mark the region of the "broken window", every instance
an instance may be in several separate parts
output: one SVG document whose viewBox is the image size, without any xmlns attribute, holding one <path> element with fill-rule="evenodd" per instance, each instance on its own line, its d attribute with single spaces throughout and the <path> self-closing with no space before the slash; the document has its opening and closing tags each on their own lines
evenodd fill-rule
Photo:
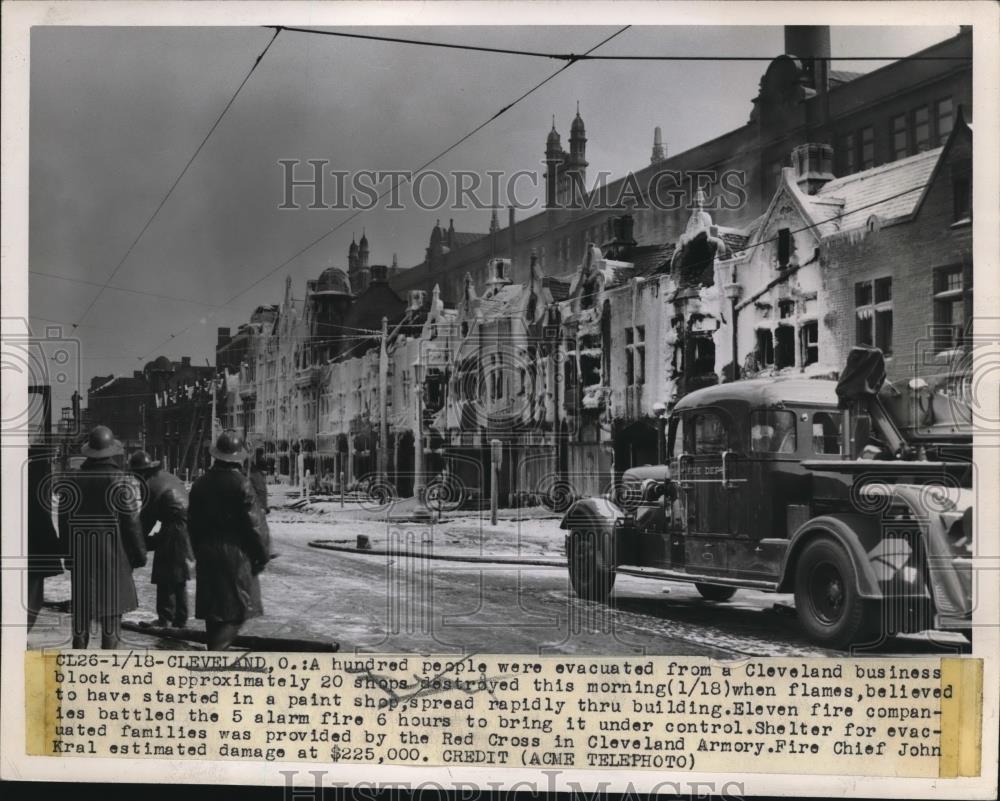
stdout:
<svg viewBox="0 0 1000 801">
<path fill-rule="evenodd" d="M 774 364 L 779 369 L 795 365 L 795 349 L 794 328 L 786 325 L 779 325 L 775 331 L 774 352 Z"/>
<path fill-rule="evenodd" d="M 692 371 L 694 375 L 701 375 L 715 372 L 715 345 L 714 340 L 709 336 L 691 336 L 691 349 L 692 347 L 691 359 Z"/>
<path fill-rule="evenodd" d="M 877 347 L 887 356 L 892 354 L 893 313 L 892 306 L 892 280 L 890 276 L 872 281 L 859 282 L 855 286 L 856 328 L 856 340 L 858 345 Z"/>
<path fill-rule="evenodd" d="M 779 314 L 779 318 L 783 319 L 792 317 L 794 315 L 795 307 L 795 301 L 790 299 L 780 300 L 778 304 Z"/>
<path fill-rule="evenodd" d="M 801 346 L 800 353 L 800 363 L 803 367 L 819 362 L 818 345 L 818 324 L 815 320 L 803 324 L 800 329 L 800 342 Z"/>
<path fill-rule="evenodd" d="M 790 229 L 783 228 L 778 231 L 778 263 L 781 268 L 786 268 L 791 258 L 792 242 Z"/>
<path fill-rule="evenodd" d="M 761 368 L 772 366 L 774 363 L 774 353 L 772 333 L 769 329 L 757 329 L 756 334 L 756 355 L 758 363 Z"/>
<path fill-rule="evenodd" d="M 644 326 L 637 326 L 626 329 L 626 371 L 627 385 L 632 386 L 645 384 L 645 339 Z"/>
</svg>

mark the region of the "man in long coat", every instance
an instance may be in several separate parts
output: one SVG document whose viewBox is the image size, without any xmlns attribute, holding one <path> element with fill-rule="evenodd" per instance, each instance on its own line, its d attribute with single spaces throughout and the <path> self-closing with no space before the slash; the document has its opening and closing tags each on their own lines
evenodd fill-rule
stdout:
<svg viewBox="0 0 1000 801">
<path fill-rule="evenodd" d="M 27 621 L 29 632 L 34 625 L 44 602 L 44 579 L 62 574 L 61 556 L 64 556 L 52 519 L 52 496 L 58 482 L 51 481 L 51 456 L 43 449 L 29 448 L 27 503 L 28 585 L 27 608 Z"/>
<path fill-rule="evenodd" d="M 151 580 L 156 586 L 157 625 L 184 627 L 188 619 L 187 582 L 191 577 L 190 564 L 194 558 L 188 534 L 187 518 L 188 512 L 188 494 L 182 481 L 171 473 L 161 470 L 161 462 L 152 460 L 144 450 L 133 452 L 128 466 L 145 485 L 145 502 L 142 508 L 141 516 L 147 548 L 154 551 Z M 161 526 L 155 536 L 151 532 L 158 521 Z"/>
<path fill-rule="evenodd" d="M 248 474 L 251 483 L 257 496 L 259 505 L 265 514 L 269 513 L 268 490 L 261 457 L 252 457 L 250 463 Z"/>
<path fill-rule="evenodd" d="M 221 433 L 210 450 L 214 460 L 212 467 L 195 482 L 191 490 L 188 521 L 191 540 L 197 564 L 196 617 L 205 620 L 208 650 L 224 650 L 232 644 L 244 622 L 263 613 L 258 575 L 270 559 L 270 538 L 265 516 L 249 479 L 241 470 L 247 456 L 242 437 L 237 431 L 228 430 Z"/>
<path fill-rule="evenodd" d="M 67 476 L 69 490 L 60 497 L 59 528 L 71 571 L 71 601 L 73 625 L 73 648 L 86 648 L 89 642 L 91 621 L 98 620 L 101 627 L 101 648 L 113 649 L 121 643 L 121 614 L 137 609 L 138 603 L 132 570 L 146 564 L 146 551 L 140 517 L 141 489 L 134 477 L 124 472 L 114 460 L 123 453 L 121 444 L 106 426 L 96 426 L 81 450 L 86 459 L 78 471 Z"/>
</svg>

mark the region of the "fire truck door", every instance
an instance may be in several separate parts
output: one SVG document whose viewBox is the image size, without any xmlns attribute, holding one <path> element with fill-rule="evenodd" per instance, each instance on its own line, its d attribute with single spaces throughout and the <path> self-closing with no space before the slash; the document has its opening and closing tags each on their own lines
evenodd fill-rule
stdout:
<svg viewBox="0 0 1000 801">
<path fill-rule="evenodd" d="M 732 537 L 733 511 L 730 507 L 738 501 L 727 487 L 729 471 L 734 468 L 736 458 L 730 447 L 727 419 L 722 413 L 709 410 L 699 410 L 690 417 L 690 451 L 683 460 L 684 466 L 681 476 L 681 487 L 685 497 L 686 524 L 684 542 L 685 569 L 690 573 L 718 574 L 726 571 L 728 540 Z"/>
</svg>

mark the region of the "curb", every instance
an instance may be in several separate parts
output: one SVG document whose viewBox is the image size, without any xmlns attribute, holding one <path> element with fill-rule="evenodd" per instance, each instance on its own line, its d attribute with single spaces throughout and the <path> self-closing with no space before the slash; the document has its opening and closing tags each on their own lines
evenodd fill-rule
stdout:
<svg viewBox="0 0 1000 801">
<path fill-rule="evenodd" d="M 366 556 L 388 556 L 474 563 L 501 564 L 566 568 L 566 561 L 535 559 L 520 559 L 479 557 L 456 555 L 440 555 L 430 554 L 409 550 L 399 550 L 377 549 L 359 550 L 355 547 L 336 545 L 326 540 L 313 540 L 308 542 L 308 546 L 314 548 Z"/>
</svg>

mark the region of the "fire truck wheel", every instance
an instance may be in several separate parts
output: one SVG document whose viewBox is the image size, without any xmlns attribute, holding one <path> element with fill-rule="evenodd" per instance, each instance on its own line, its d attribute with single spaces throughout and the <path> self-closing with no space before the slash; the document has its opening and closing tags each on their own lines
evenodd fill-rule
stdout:
<svg viewBox="0 0 1000 801">
<path fill-rule="evenodd" d="M 612 546 L 609 533 L 601 531 L 582 531 L 574 530 L 570 538 L 568 559 L 571 584 L 575 593 L 582 599 L 602 603 L 607 601 L 615 581 L 616 573 L 612 555 Z"/>
<path fill-rule="evenodd" d="M 738 588 L 719 585 L 700 583 L 696 583 L 695 586 L 701 596 L 705 599 L 710 601 L 721 602 L 727 601 L 735 595 Z"/>
<path fill-rule="evenodd" d="M 840 544 L 830 538 L 820 537 L 806 544 L 798 559 L 795 576 L 795 601 L 797 613 L 802 626 L 812 641 L 830 648 L 844 648 L 865 638 L 866 618 L 866 604 L 857 589 L 857 577 L 851 559 Z"/>
</svg>

